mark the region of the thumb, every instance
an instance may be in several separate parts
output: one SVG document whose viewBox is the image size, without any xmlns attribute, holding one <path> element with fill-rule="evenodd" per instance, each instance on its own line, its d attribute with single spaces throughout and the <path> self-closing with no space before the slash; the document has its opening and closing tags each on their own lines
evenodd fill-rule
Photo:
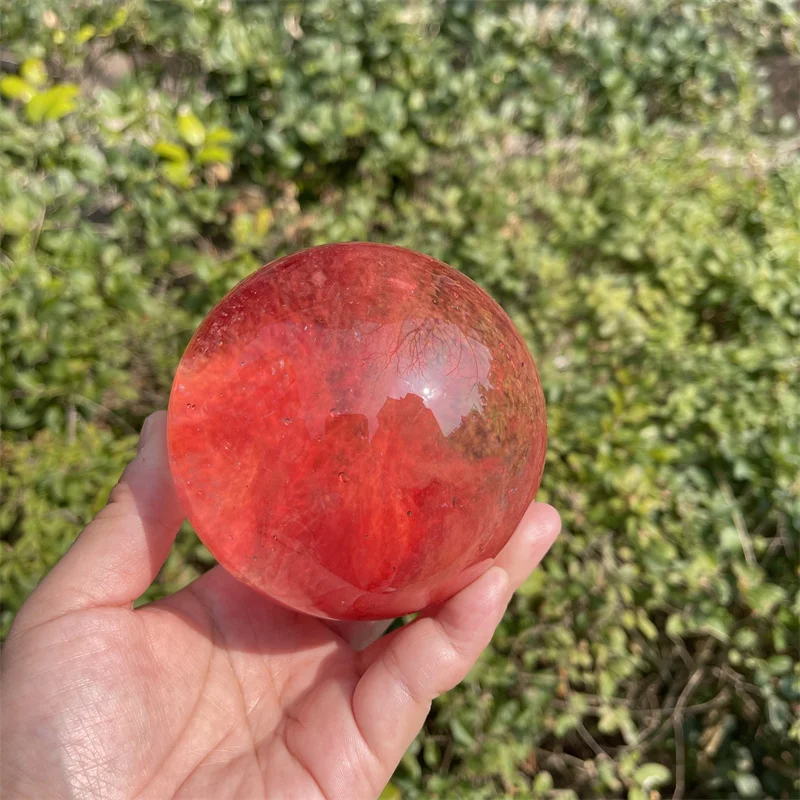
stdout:
<svg viewBox="0 0 800 800">
<path fill-rule="evenodd" d="M 177 499 L 169 469 L 166 440 L 166 412 L 157 412 L 147 419 L 142 429 L 136 457 L 125 469 L 119 482 L 112 491 L 107 505 L 83 531 L 24 606 L 26 624 L 36 624 L 74 610 L 102 606 L 128 606 L 147 589 L 165 561 L 184 516 Z"/>
</svg>

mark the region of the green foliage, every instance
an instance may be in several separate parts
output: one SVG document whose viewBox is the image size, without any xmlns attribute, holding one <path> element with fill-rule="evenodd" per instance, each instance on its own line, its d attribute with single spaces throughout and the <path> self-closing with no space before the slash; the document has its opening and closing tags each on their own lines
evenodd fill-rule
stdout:
<svg viewBox="0 0 800 800">
<path fill-rule="evenodd" d="M 0 595 L 4 631 L 23 600 L 100 506 L 134 448 L 134 433 L 149 410 L 166 405 L 172 372 L 190 335 L 214 301 L 260 264 L 301 247 L 334 240 L 370 239 L 412 246 L 450 262 L 494 293 L 531 344 L 548 397 L 550 446 L 542 497 L 561 509 L 567 531 L 544 565 L 517 594 L 492 645 L 463 686 L 436 703 L 425 729 L 403 759 L 386 797 L 652 798 L 682 789 L 685 798 L 797 796 L 800 635 L 800 169 L 796 142 L 771 105 L 761 59 L 798 55 L 799 16 L 792 3 L 714 0 L 571 3 L 325 1 L 274 3 L 130 0 L 123 4 L 34 0 L 4 5 L 0 97 L 0 400 L 3 428 Z M 145 601 L 185 585 L 213 562 L 187 527 Z"/>
<path fill-rule="evenodd" d="M 4 444 L 8 450 L 2 475 L 2 508 L 0 520 L 4 533 L 0 579 L 3 595 L 2 623 L 5 629 L 10 623 L 14 612 L 52 565 L 54 558 L 68 547 L 79 527 L 86 524 L 103 505 L 114 482 L 135 450 L 135 437 L 114 436 L 110 431 L 93 426 L 80 425 L 66 436 L 43 430 L 30 440 Z"/>
<path fill-rule="evenodd" d="M 0 94 L 17 101 L 24 105 L 27 118 L 31 123 L 38 124 L 47 121 L 56 121 L 75 110 L 76 106 L 75 100 L 79 91 L 79 87 L 71 83 L 60 84 L 47 88 L 43 87 L 47 80 L 47 71 L 43 61 L 36 58 L 29 58 L 21 65 L 20 76 L 8 75 L 0 79 Z"/>
</svg>

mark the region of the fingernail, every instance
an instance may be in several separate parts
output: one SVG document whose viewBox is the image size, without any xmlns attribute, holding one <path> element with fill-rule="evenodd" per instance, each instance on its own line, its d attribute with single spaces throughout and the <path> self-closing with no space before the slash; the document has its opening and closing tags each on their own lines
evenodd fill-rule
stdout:
<svg viewBox="0 0 800 800">
<path fill-rule="evenodd" d="M 137 455 L 141 454 L 147 445 L 150 434 L 152 430 L 151 418 L 150 416 L 145 419 L 142 427 L 137 447 Z"/>
</svg>

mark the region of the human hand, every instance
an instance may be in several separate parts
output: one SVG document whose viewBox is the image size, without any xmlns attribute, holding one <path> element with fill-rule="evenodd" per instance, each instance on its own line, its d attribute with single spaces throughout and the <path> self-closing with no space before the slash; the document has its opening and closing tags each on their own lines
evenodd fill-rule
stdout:
<svg viewBox="0 0 800 800">
<path fill-rule="evenodd" d="M 0 793 L 5 798 L 206 798 L 376 798 L 425 720 L 433 699 L 461 681 L 490 640 L 512 594 L 546 553 L 561 528 L 558 515 L 550 506 L 534 503 L 491 569 L 451 599 L 406 626 L 376 640 L 387 623 L 333 623 L 295 613 L 273 603 L 216 567 L 173 596 L 133 610 L 132 602 L 144 592 L 165 561 L 183 517 L 174 492 L 167 461 L 164 413 L 147 419 L 136 459 L 128 466 L 105 507 L 26 602 L 17 616 L 2 655 L 2 741 Z"/>
</svg>

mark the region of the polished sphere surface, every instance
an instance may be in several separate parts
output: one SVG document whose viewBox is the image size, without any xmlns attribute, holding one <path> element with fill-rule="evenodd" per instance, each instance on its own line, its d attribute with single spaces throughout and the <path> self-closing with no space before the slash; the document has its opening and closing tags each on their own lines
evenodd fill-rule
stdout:
<svg viewBox="0 0 800 800">
<path fill-rule="evenodd" d="M 546 457 L 545 401 L 532 357 L 507 315 L 493 299 L 467 277 L 433 258 L 399 247 L 365 243 L 326 245 L 299 252 L 267 265 L 236 286 L 208 315 L 191 341 L 177 369 L 169 405 L 168 439 L 171 470 L 182 505 L 202 541 L 227 571 L 282 604 L 303 612 L 337 619 L 383 619 L 413 612 L 446 599 L 481 573 L 508 540 L 538 490 Z"/>
</svg>

